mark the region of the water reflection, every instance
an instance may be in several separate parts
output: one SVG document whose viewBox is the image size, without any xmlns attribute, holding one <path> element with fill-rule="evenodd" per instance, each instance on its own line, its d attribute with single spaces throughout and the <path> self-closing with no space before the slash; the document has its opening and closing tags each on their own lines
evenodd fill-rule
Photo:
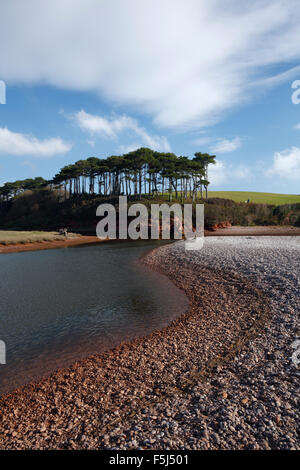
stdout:
<svg viewBox="0 0 300 470">
<path fill-rule="evenodd" d="M 136 242 L 92 245 L 83 247 L 0 255 L 0 339 L 6 341 L 7 353 L 7 365 L 0 365 L 0 393 L 12 390 L 16 387 L 89 355 L 112 347 L 127 339 L 144 335 L 156 329 L 167 325 L 187 308 L 187 299 L 168 279 L 153 272 L 140 264 L 139 258 L 152 247 L 157 246 L 158 242 Z"/>
</svg>

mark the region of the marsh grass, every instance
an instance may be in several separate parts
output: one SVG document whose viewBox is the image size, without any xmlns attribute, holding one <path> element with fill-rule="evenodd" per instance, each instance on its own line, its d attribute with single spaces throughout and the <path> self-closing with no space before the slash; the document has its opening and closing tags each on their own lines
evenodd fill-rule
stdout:
<svg viewBox="0 0 300 470">
<path fill-rule="evenodd" d="M 61 241 L 65 239 L 65 237 L 57 232 L 30 231 L 0 231 L 0 244 L 5 245 L 11 245 L 33 243 L 38 243 L 56 241 L 60 240 Z M 79 235 L 72 233 L 68 235 L 68 239 L 80 236 Z"/>
</svg>

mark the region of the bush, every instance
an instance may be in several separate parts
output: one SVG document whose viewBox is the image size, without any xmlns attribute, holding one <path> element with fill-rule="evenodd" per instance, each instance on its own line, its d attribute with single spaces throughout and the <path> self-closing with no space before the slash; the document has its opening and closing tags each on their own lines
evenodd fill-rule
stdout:
<svg viewBox="0 0 300 470">
<path fill-rule="evenodd" d="M 74 230 L 94 233 L 96 224 L 98 220 L 96 216 L 96 209 L 98 205 L 104 202 L 118 205 L 118 197 L 111 198 L 104 198 L 100 196 L 89 196 L 75 197 L 62 201 L 60 196 L 57 192 L 46 189 L 28 191 L 12 200 L 9 204 L 0 208 L 0 226 L 5 229 L 30 230 L 56 230 L 61 226 L 70 227 Z M 227 221 L 234 225 L 271 225 L 275 224 L 300 226 L 300 204 L 288 204 L 276 207 L 272 205 L 249 203 L 238 203 L 231 200 L 219 198 L 213 198 L 206 201 L 197 201 L 205 204 L 205 226 L 209 228 L 218 223 Z M 161 197 L 153 199 L 144 199 L 137 201 L 133 198 L 128 197 L 128 204 L 140 202 L 147 205 L 149 211 L 153 203 L 161 204 L 168 202 Z M 192 214 L 195 218 L 195 206 Z"/>
</svg>

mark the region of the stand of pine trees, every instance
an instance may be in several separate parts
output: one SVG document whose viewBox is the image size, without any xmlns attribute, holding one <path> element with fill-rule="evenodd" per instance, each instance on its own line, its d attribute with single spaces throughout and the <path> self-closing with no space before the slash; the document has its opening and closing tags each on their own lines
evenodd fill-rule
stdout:
<svg viewBox="0 0 300 470">
<path fill-rule="evenodd" d="M 179 157 L 172 153 L 164 153 L 153 151 L 148 148 L 141 148 L 121 156 L 111 156 L 105 159 L 93 157 L 78 161 L 74 164 L 63 167 L 57 175 L 49 182 L 37 177 L 33 180 L 17 181 L 13 183 L 7 183 L 0 187 L 0 202 L 8 201 L 28 189 L 39 189 L 44 186 L 50 186 L 51 189 L 63 187 L 65 199 L 79 197 L 80 195 L 101 196 L 108 197 L 122 195 L 132 196 L 138 199 L 144 197 L 153 198 L 158 195 L 168 193 L 170 203 L 174 197 L 183 201 L 190 197 L 194 202 L 199 198 L 207 198 L 208 178 L 208 166 L 215 163 L 215 156 L 204 153 L 197 152 L 192 160 L 184 156 Z"/>
</svg>

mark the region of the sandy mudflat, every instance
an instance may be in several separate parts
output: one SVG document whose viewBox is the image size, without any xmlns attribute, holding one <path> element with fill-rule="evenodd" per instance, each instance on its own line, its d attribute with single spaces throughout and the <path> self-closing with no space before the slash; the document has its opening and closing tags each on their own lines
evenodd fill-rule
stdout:
<svg viewBox="0 0 300 470">
<path fill-rule="evenodd" d="M 190 310 L 162 331 L 120 346 L 112 351 L 86 359 L 39 382 L 23 388 L 1 400 L 0 445 L 2 449 L 30 448 L 109 449 L 300 449 L 299 432 L 299 368 L 292 363 L 293 343 L 299 334 L 299 307 L 300 239 L 296 237 L 250 237 L 212 237 L 206 239 L 204 248 L 198 252 L 185 251 L 183 242 L 165 246 L 146 255 L 145 263 L 169 276 L 177 286 L 185 291 L 190 300 Z"/>
</svg>

